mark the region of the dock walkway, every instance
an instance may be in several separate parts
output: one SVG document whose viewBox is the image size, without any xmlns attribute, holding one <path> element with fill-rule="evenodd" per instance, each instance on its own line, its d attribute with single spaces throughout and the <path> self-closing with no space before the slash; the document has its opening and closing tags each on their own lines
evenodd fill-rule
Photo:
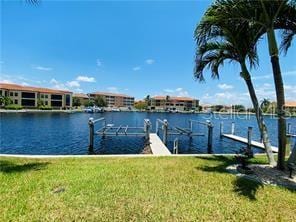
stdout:
<svg viewBox="0 0 296 222">
<path fill-rule="evenodd" d="M 157 155 L 161 156 L 163 155 L 168 156 L 166 155 L 171 155 L 171 153 L 156 133 L 150 133 L 150 145 L 153 155 Z"/>
<path fill-rule="evenodd" d="M 248 144 L 248 140 L 249 139 L 245 138 L 232 134 L 222 134 L 223 137 L 239 142 L 246 144 Z M 256 141 L 251 141 L 251 145 L 254 147 L 265 150 L 264 144 Z M 273 146 L 271 146 L 272 152 L 276 153 L 278 152 L 278 148 Z"/>
</svg>

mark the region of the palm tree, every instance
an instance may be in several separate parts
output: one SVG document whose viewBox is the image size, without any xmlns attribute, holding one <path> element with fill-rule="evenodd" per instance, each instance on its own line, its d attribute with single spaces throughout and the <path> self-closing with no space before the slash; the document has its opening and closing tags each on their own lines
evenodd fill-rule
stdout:
<svg viewBox="0 0 296 222">
<path fill-rule="evenodd" d="M 216 12 L 216 20 L 225 21 L 231 20 L 241 25 L 246 24 L 250 25 L 257 30 L 257 35 L 261 36 L 267 34 L 269 54 L 271 60 L 276 91 L 278 115 L 278 138 L 279 142 L 278 163 L 278 169 L 284 169 L 285 152 L 286 144 L 286 125 L 284 108 L 285 100 L 283 82 L 279 60 L 279 52 L 275 34 L 275 30 L 279 29 L 283 30 L 283 39 L 282 46 L 285 51 L 288 49 L 295 34 L 296 9 L 295 4 L 295 0 L 275 0 L 271 1 L 263 0 L 217 0 L 214 5 Z"/>
<path fill-rule="evenodd" d="M 150 95 L 147 95 L 145 99 L 145 101 L 147 104 L 147 106 L 151 106 L 151 100 Z"/>
<path fill-rule="evenodd" d="M 248 88 L 249 92 L 256 114 L 258 126 L 262 136 L 269 163 L 274 166 L 276 163 L 273 156 L 267 130 L 253 84 L 246 63 L 247 60 L 252 68 L 258 64 L 258 58 L 256 44 L 259 36 L 253 33 L 256 30 L 251 30 L 248 24 L 244 24 L 243 26 L 239 26 L 232 22 L 215 22 L 213 10 L 215 11 L 215 7 L 211 7 L 206 13 L 201 22 L 197 27 L 195 31 L 195 37 L 198 49 L 196 53 L 196 64 L 194 73 L 197 80 L 204 81 L 204 77 L 203 73 L 206 68 L 211 68 L 212 78 L 219 78 L 219 67 L 223 65 L 225 61 L 236 62 L 240 65 L 241 69 L 240 75 L 244 80 Z M 205 39 L 205 34 L 208 37 Z"/>
<path fill-rule="evenodd" d="M 260 106 L 261 110 L 265 113 L 268 109 L 271 103 L 269 99 L 264 98 L 263 101 L 262 101 Z"/>
</svg>

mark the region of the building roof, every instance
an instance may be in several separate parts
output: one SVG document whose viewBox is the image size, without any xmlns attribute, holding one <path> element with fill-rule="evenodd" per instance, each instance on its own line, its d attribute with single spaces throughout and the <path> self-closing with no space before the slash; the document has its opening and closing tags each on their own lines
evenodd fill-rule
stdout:
<svg viewBox="0 0 296 222">
<path fill-rule="evenodd" d="M 82 98 L 88 99 L 89 98 L 87 94 L 79 93 L 75 93 L 74 92 L 73 97 Z"/>
<path fill-rule="evenodd" d="M 97 91 L 99 92 L 93 92 L 88 94 L 102 95 L 105 96 L 113 96 L 124 97 L 128 97 L 132 98 L 134 97 L 124 94 L 115 93 L 105 92 L 101 92 Z"/>
<path fill-rule="evenodd" d="M 188 97 L 181 97 L 169 96 L 169 100 L 182 101 L 191 101 L 196 100 L 196 99 Z M 168 96 L 155 96 L 151 98 L 154 98 L 152 99 L 159 100 L 166 100 L 166 97 Z"/>
<path fill-rule="evenodd" d="M 296 107 L 296 101 L 288 101 L 285 103 L 285 107 Z"/>
<path fill-rule="evenodd" d="M 71 93 L 73 92 L 62 90 L 58 90 L 54 89 L 44 88 L 28 86 L 17 85 L 17 84 L 0 83 L 0 89 L 10 90 L 21 91 L 35 92 L 44 93 L 53 93 L 58 94 Z"/>
</svg>

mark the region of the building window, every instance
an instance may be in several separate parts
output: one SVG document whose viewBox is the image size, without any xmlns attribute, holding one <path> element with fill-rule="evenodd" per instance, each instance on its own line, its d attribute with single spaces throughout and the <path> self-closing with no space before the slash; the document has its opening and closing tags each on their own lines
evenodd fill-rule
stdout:
<svg viewBox="0 0 296 222">
<path fill-rule="evenodd" d="M 7 98 L 8 94 L 8 91 L 5 91 L 5 95 Z"/>
<path fill-rule="evenodd" d="M 13 96 L 13 92 L 10 92 L 9 96 L 10 94 L 11 98 Z"/>
<path fill-rule="evenodd" d="M 45 105 L 47 106 L 48 105 L 48 101 L 45 101 Z"/>
<path fill-rule="evenodd" d="M 66 106 L 70 106 L 70 95 L 67 94 L 66 97 Z"/>
<path fill-rule="evenodd" d="M 16 93 L 15 91 L 14 96 L 17 97 L 18 95 L 17 91 Z"/>
<path fill-rule="evenodd" d="M 62 95 L 56 95 L 52 94 L 51 97 L 52 100 L 62 100 Z"/>
<path fill-rule="evenodd" d="M 35 99 L 35 93 L 32 93 L 22 92 L 22 98 L 31 98 Z"/>
<path fill-rule="evenodd" d="M 30 100 L 26 99 L 22 99 L 21 104 L 23 106 L 35 106 L 35 100 L 32 100 L 28 99 Z"/>
<path fill-rule="evenodd" d="M 44 98 L 44 94 L 41 94 L 41 98 Z"/>
<path fill-rule="evenodd" d="M 18 100 L 16 100 L 15 99 L 14 104 L 18 104 Z"/>
<path fill-rule="evenodd" d="M 54 107 L 62 107 L 62 101 L 51 101 L 51 106 Z"/>
<path fill-rule="evenodd" d="M 0 90 L 0 96 L 2 96 L 2 90 Z"/>
<path fill-rule="evenodd" d="M 47 99 L 48 97 L 47 93 L 46 95 L 43 96 Z"/>
</svg>

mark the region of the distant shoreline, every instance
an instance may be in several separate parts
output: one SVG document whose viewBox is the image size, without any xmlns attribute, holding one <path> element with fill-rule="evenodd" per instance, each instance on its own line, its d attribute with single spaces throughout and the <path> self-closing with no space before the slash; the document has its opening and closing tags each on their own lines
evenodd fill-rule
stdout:
<svg viewBox="0 0 296 222">
<path fill-rule="evenodd" d="M 196 113 L 188 112 L 179 112 L 173 113 L 169 112 L 157 111 L 153 111 L 135 110 L 131 111 L 127 110 L 122 110 L 120 111 L 105 111 L 108 112 L 137 112 L 156 113 L 162 113 L 181 114 L 200 114 L 219 115 L 255 115 L 255 113 L 251 113 L 245 112 L 237 113 L 217 112 L 211 112 L 213 113 L 205 112 L 194 112 Z M 30 109 L 14 110 L 10 110 L 0 109 L 0 113 L 84 113 L 84 111 L 80 109 L 66 110 L 44 110 Z M 274 114 L 262 114 L 265 116 L 272 116 L 276 117 L 276 115 Z M 292 115 L 289 117 L 296 117 L 296 115 Z"/>
</svg>

